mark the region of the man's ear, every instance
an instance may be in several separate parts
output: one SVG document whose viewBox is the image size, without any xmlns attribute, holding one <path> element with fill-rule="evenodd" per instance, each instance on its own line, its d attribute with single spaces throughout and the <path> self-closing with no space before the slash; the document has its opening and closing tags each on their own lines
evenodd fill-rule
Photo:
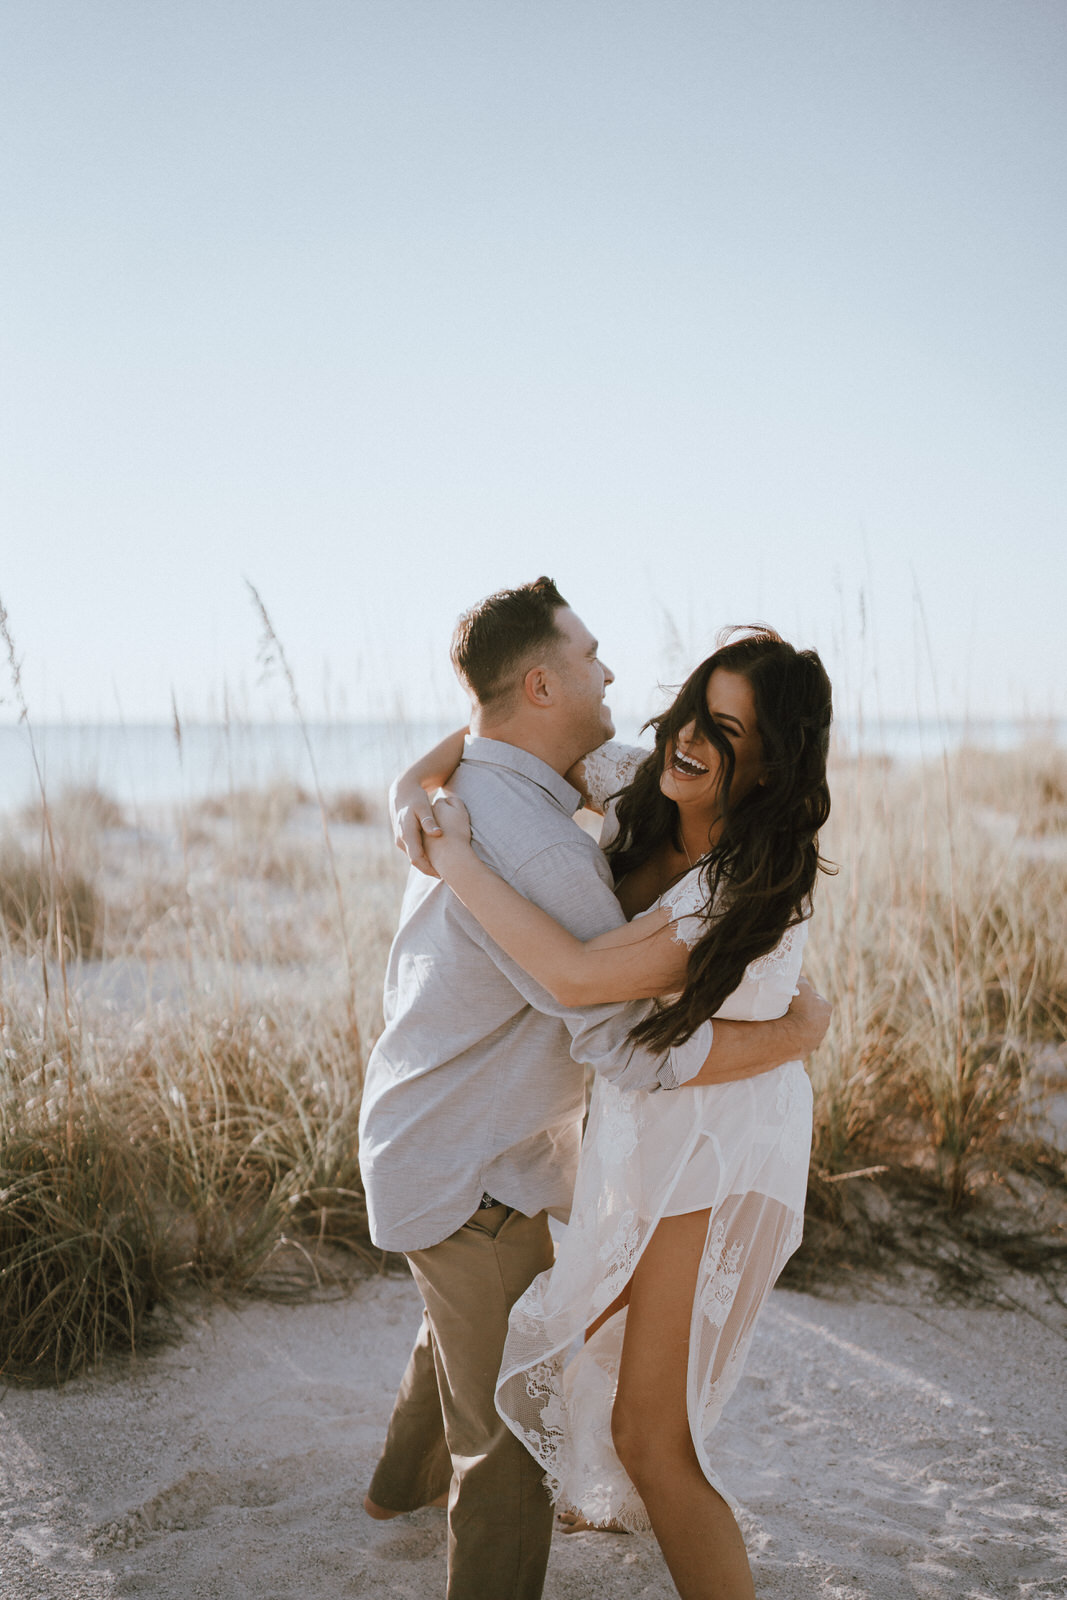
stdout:
<svg viewBox="0 0 1067 1600">
<path fill-rule="evenodd" d="M 552 705 L 554 698 L 554 676 L 546 666 L 539 665 L 532 668 L 527 672 L 523 681 L 523 691 L 526 701 L 540 708 Z"/>
</svg>

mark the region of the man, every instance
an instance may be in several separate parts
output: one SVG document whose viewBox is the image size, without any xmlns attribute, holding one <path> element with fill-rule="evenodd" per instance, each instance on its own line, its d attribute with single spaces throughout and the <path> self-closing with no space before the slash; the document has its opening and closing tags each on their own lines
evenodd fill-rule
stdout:
<svg viewBox="0 0 1067 1600">
<path fill-rule="evenodd" d="M 385 993 L 386 1027 L 368 1063 L 360 1131 L 361 1160 L 374 1242 L 406 1253 L 426 1309 L 365 1504 L 372 1517 L 398 1515 L 449 1494 L 448 1600 L 536 1600 L 541 1593 L 551 1534 L 551 1508 L 538 1465 L 497 1416 L 493 1396 L 512 1304 L 553 1257 L 546 1215 L 567 1216 L 576 1169 L 587 1064 L 625 1089 L 664 1090 L 746 1076 L 810 1053 L 825 1032 L 829 1008 L 809 991 L 776 1023 L 710 1023 L 663 1059 L 633 1045 L 629 1031 L 647 1011 L 646 1003 L 566 1010 L 507 958 L 439 880 L 412 872 L 390 958 Z M 470 811 L 476 848 L 489 865 L 583 940 L 623 922 L 604 856 L 572 819 L 580 798 L 563 774 L 615 731 L 603 697 L 614 676 L 598 659 L 597 643 L 548 578 L 491 596 L 460 619 L 453 641 L 452 660 L 471 697 L 470 735 L 451 785 Z M 409 816 L 402 822 L 413 858 L 418 855 L 418 830 Z"/>
</svg>

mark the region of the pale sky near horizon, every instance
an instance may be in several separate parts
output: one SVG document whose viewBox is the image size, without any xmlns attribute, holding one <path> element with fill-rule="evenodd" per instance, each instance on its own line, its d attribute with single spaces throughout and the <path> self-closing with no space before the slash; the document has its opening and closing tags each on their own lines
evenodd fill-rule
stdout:
<svg viewBox="0 0 1067 1600">
<path fill-rule="evenodd" d="M 549 572 L 601 639 L 620 711 L 647 711 L 655 683 L 705 654 L 719 625 L 762 618 L 826 655 L 844 707 L 948 714 L 1065 714 L 1067 578 L 1067 5 L 1057 0 L 253 0 L 8 0 L 0 20 L 0 585 L 35 718 L 136 719 L 211 713 L 227 693 L 251 716 L 280 704 L 278 686 L 260 686 L 250 578 L 273 616 L 310 713 L 437 715 L 458 703 L 445 658 L 457 612 L 488 591 Z M 0 720 L 17 714 L 5 680 Z"/>
</svg>

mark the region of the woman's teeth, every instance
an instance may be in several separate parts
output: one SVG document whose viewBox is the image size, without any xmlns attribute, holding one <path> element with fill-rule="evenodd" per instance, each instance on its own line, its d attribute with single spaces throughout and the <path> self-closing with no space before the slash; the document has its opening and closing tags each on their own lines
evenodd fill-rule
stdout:
<svg viewBox="0 0 1067 1600">
<path fill-rule="evenodd" d="M 709 769 L 700 763 L 676 750 L 673 757 L 672 766 L 682 775 L 695 777 L 706 775 Z"/>
</svg>

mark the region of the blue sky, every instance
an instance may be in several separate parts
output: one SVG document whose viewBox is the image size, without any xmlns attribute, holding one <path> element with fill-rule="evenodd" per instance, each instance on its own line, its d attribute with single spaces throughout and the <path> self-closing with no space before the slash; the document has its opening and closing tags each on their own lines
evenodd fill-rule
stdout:
<svg viewBox="0 0 1067 1600">
<path fill-rule="evenodd" d="M 260 686 L 250 578 L 262 592 L 312 711 L 437 713 L 457 703 L 445 662 L 456 613 L 488 591 L 549 571 L 603 641 L 621 710 L 646 711 L 657 683 L 707 651 L 720 624 L 762 618 L 823 651 L 847 701 L 872 712 L 1064 713 L 1066 571 L 1067 9 L 1057 0 L 615 0 L 286 0 L 156 0 L 156 4 L 9 0 L 0 22 L 0 293 L 0 583 L 36 716 L 166 718 L 172 690 L 187 716 L 219 707 L 225 690 L 253 715 L 279 703 L 277 687 Z"/>
</svg>

